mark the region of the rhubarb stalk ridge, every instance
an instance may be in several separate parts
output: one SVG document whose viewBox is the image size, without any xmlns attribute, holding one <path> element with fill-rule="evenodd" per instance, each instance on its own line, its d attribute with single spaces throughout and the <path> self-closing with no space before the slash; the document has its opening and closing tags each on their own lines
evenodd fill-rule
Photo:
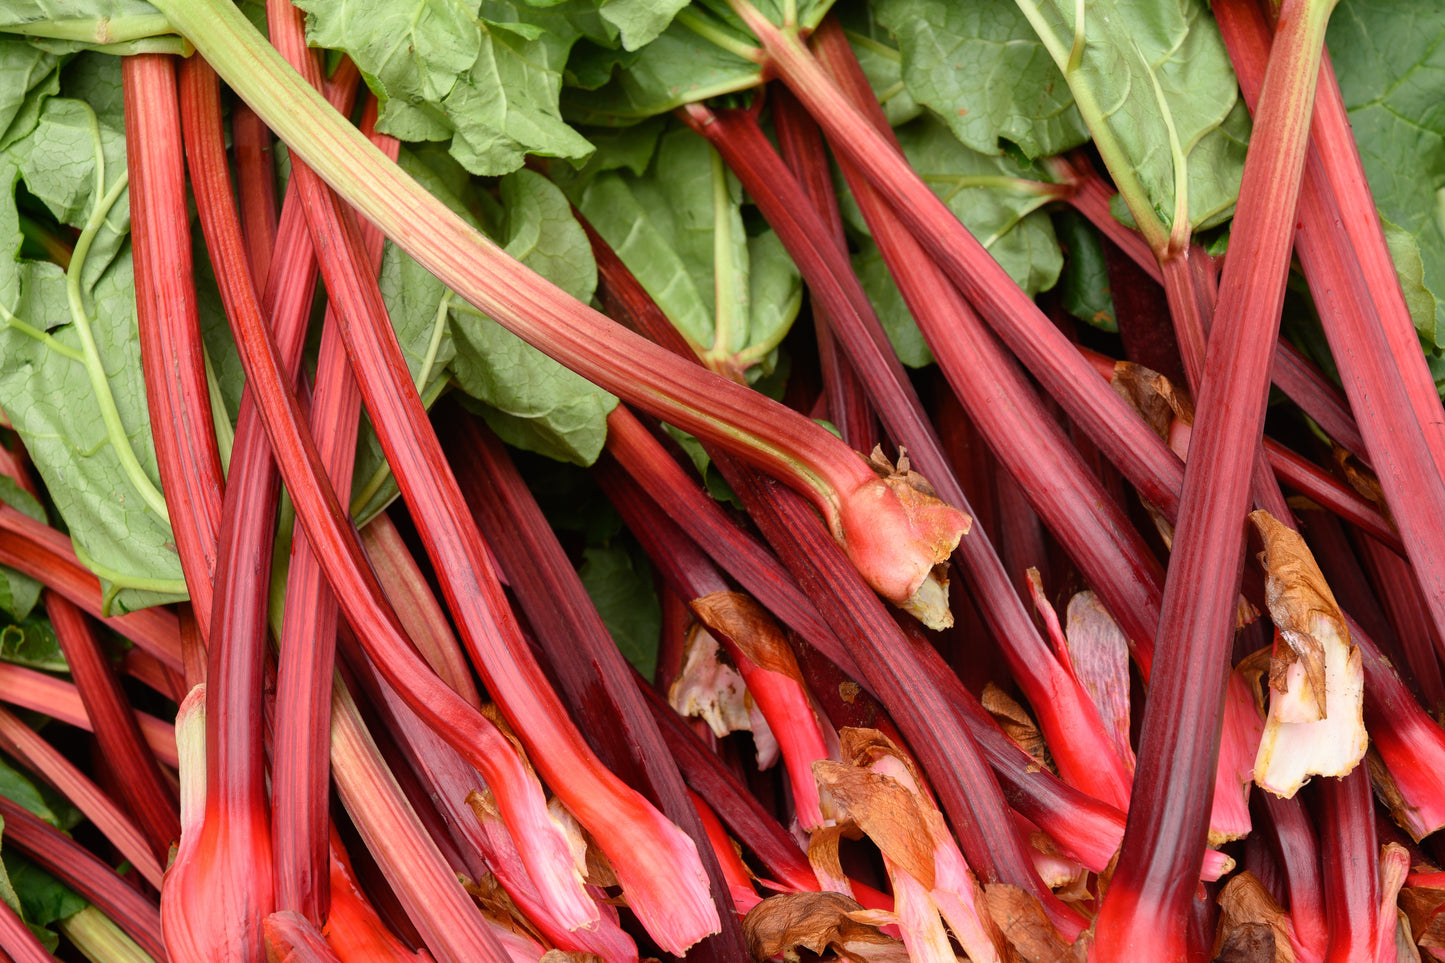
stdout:
<svg viewBox="0 0 1445 963">
<path fill-rule="evenodd" d="M 930 484 L 921 475 L 911 470 L 906 452 L 901 452 L 896 467 L 876 447 L 868 460 L 876 476 L 862 483 L 844 500 L 838 515 L 842 544 L 854 565 L 874 590 L 933 630 L 941 630 L 954 624 L 948 605 L 947 560 L 971 525 L 970 517 L 939 499 Z"/>
</svg>

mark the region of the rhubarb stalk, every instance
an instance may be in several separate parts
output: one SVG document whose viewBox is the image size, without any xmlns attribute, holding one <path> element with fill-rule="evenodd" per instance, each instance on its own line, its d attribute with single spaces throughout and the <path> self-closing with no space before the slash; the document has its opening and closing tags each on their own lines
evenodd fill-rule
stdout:
<svg viewBox="0 0 1445 963">
<path fill-rule="evenodd" d="M 1331 2 L 1288 0 L 1284 7 L 1246 163 L 1233 230 L 1234 248 L 1222 278 L 1185 480 L 1158 638 L 1164 641 L 1145 710 L 1132 805 L 1120 859 L 1096 926 L 1095 959 L 1118 959 L 1140 954 L 1166 962 L 1190 958 L 1186 932 L 1197 867 L 1204 848 L 1219 738 L 1219 718 L 1244 550 L 1242 524 L 1250 498 L 1251 468 L 1262 432 L 1270 360 L 1282 302 L 1313 92 Z M 1182 717 L 1196 721 L 1185 728 L 1177 723 Z"/>
</svg>

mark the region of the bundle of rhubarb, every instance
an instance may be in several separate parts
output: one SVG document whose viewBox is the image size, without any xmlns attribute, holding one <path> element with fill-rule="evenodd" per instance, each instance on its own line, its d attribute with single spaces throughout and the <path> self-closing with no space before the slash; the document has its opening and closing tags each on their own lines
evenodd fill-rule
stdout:
<svg viewBox="0 0 1445 963">
<path fill-rule="evenodd" d="M 0 16 L 0 412 L 0 954 L 19 961 L 464 961 L 841 959 L 851 961 L 1419 961 L 1445 951 L 1445 415 L 1434 372 L 1445 367 L 1445 238 L 1435 198 L 1445 181 L 1445 12 L 1336 1 L 928 0 L 344 0 L 13 0 Z"/>
</svg>

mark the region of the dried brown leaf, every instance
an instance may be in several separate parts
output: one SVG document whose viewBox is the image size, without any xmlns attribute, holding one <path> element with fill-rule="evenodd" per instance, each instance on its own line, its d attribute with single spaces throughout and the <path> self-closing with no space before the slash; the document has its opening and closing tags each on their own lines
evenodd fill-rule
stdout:
<svg viewBox="0 0 1445 963">
<path fill-rule="evenodd" d="M 905 963 L 907 956 L 900 941 L 882 934 L 876 926 L 858 920 L 851 915 L 862 911 L 862 906 L 849 897 L 837 892 L 780 894 L 763 900 L 748 913 L 742 924 L 751 955 L 758 961 L 788 955 L 798 947 L 820 955 L 831 950 L 851 960 L 866 960 L 878 963 Z"/>
<path fill-rule="evenodd" d="M 1216 959 L 1228 959 L 1237 963 L 1294 963 L 1295 957 L 1289 938 L 1291 927 L 1290 918 L 1253 874 L 1246 871 L 1233 876 L 1220 892 L 1218 902 L 1221 910 L 1216 940 Z M 1259 932 L 1260 926 L 1269 931 L 1270 939 L 1266 941 Z"/>
<path fill-rule="evenodd" d="M 690 601 L 689 606 L 695 615 L 716 635 L 727 636 L 741 651 L 745 657 L 763 669 L 781 674 L 802 683 L 802 674 L 792 650 L 781 628 L 768 612 L 749 595 L 738 592 L 718 592 Z"/>
<path fill-rule="evenodd" d="M 1058 774 L 1041 731 L 1026 709 L 990 681 L 985 686 L 980 698 L 981 704 L 994 718 L 1009 738 L 1029 755 L 1039 767 Z"/>
<path fill-rule="evenodd" d="M 1111 384 L 1115 391 L 1140 413 L 1155 432 L 1167 442 L 1169 438 L 1171 422 L 1176 418 L 1188 425 L 1193 424 L 1193 408 L 1189 400 L 1179 393 L 1167 377 L 1142 365 L 1124 361 L 1116 362 Z"/>
<path fill-rule="evenodd" d="M 894 779 L 843 763 L 822 760 L 813 763 L 813 771 L 821 786 L 831 793 L 835 801 L 890 860 L 930 891 L 935 881 L 934 853 L 937 841 L 935 822 L 928 818 L 918 795 Z"/>
<path fill-rule="evenodd" d="M 1070 945 L 1060 936 L 1037 899 L 1019 887 L 1007 884 L 993 883 L 985 886 L 985 904 L 989 915 L 1012 947 L 1018 958 L 1026 963 L 1060 963 L 1068 958 Z"/>
</svg>

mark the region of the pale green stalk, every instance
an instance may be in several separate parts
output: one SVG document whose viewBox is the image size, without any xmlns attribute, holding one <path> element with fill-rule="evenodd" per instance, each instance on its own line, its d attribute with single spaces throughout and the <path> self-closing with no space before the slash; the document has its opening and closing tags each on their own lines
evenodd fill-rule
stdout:
<svg viewBox="0 0 1445 963">
<path fill-rule="evenodd" d="M 81 42 L 91 44 L 107 45 L 161 36 L 173 32 L 170 22 L 163 15 L 151 14 L 116 18 L 39 20 L 6 25 L 2 28 L 5 32 L 40 38 Z"/>
<path fill-rule="evenodd" d="M 94 906 L 88 906 L 75 914 L 58 921 L 59 928 L 69 941 L 92 963 L 156 963 L 153 957 L 148 954 L 107 916 Z"/>
</svg>

